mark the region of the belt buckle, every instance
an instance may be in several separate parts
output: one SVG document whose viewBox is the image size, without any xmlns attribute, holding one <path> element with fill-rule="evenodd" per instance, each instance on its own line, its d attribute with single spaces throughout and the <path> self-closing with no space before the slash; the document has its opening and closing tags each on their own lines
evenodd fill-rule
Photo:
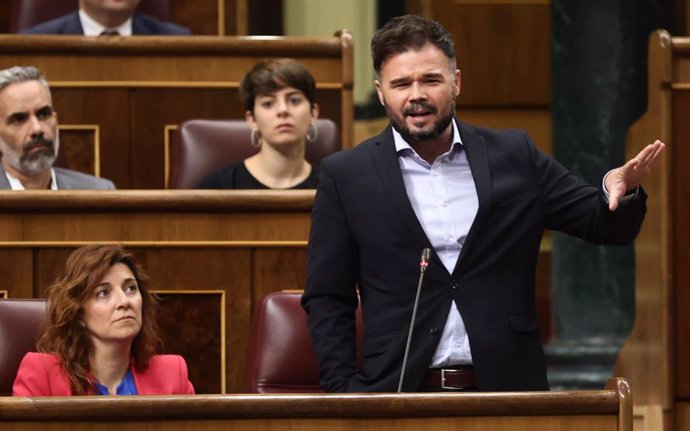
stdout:
<svg viewBox="0 0 690 431">
<path fill-rule="evenodd" d="M 441 369 L 441 388 L 445 390 L 453 390 L 462 389 L 460 386 L 460 388 L 453 386 L 446 386 L 445 381 L 446 381 L 446 377 L 445 375 L 446 371 L 452 372 L 456 370 L 453 370 Z"/>
</svg>

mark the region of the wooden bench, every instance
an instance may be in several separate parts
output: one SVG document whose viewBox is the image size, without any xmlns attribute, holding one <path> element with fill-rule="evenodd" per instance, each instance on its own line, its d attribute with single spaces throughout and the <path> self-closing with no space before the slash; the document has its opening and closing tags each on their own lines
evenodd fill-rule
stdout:
<svg viewBox="0 0 690 431">
<path fill-rule="evenodd" d="M 672 38 L 666 30 L 652 33 L 649 43 L 648 75 L 648 107 L 646 112 L 629 130 L 626 149 L 627 157 L 633 157 L 646 145 L 659 138 L 667 144 L 667 150 L 644 185 L 649 195 L 647 217 L 635 245 L 636 303 L 635 325 L 619 356 L 615 374 L 626 377 L 635 389 L 635 424 L 637 430 L 690 430 L 690 354 L 690 288 L 690 264 L 687 246 L 690 242 L 690 180 L 688 168 L 690 159 L 690 38 Z"/>
<path fill-rule="evenodd" d="M 244 109 L 241 105 L 237 91 L 240 80 L 256 61 L 270 57 L 291 57 L 305 63 L 317 81 L 317 98 L 321 117 L 332 119 L 339 128 L 344 149 L 353 145 L 353 72 L 351 35 L 344 31 L 333 37 L 222 37 L 205 36 L 185 37 L 160 36 L 105 38 L 86 38 L 78 36 L 0 35 L 0 69 L 18 65 L 34 65 L 46 73 L 61 126 L 61 149 L 66 167 L 98 174 L 113 180 L 120 189 L 163 189 L 166 168 L 165 151 L 172 130 L 182 121 L 193 118 L 223 119 L 228 118 L 244 118 Z"/>
<path fill-rule="evenodd" d="M 606 390 L 559 392 L 456 394 L 447 393 L 405 394 L 230 395 L 111 397 L 0 398 L 0 427 L 5 431 L 16 431 L 33 429 L 70 430 L 110 430 L 116 421 L 119 430 L 243 430 L 316 430 L 367 429 L 403 431 L 424 429 L 477 431 L 484 430 L 507 431 L 583 430 L 594 431 L 631 431 L 631 391 L 624 379 L 611 379 Z"/>
</svg>

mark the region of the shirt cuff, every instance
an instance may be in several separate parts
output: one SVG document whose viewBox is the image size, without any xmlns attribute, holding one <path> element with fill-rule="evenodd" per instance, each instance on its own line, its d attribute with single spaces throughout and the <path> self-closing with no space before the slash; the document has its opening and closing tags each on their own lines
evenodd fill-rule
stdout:
<svg viewBox="0 0 690 431">
<path fill-rule="evenodd" d="M 624 204 L 638 197 L 639 190 L 639 186 L 633 190 L 626 193 L 623 197 L 619 199 L 619 204 Z M 609 196 L 609 192 L 606 187 L 606 179 L 613 170 L 609 170 L 604 176 L 602 182 L 602 189 L 604 194 L 605 202 L 608 204 L 610 201 Z"/>
</svg>

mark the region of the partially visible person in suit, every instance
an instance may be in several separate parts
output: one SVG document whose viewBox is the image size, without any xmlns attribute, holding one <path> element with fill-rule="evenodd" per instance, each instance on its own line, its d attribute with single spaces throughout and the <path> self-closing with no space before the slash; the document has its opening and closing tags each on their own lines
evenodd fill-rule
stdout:
<svg viewBox="0 0 690 431">
<path fill-rule="evenodd" d="M 314 78 L 305 66 L 296 60 L 286 58 L 264 60 L 259 62 L 249 71 L 240 84 L 240 98 L 246 110 L 245 117 L 250 128 L 252 145 L 260 149 L 258 153 L 241 162 L 219 169 L 200 182 L 199 188 L 206 189 L 312 189 L 316 187 L 318 180 L 317 168 L 305 160 L 305 147 L 316 140 L 317 130 L 315 124 L 319 110 L 315 100 L 316 87 Z"/>
<path fill-rule="evenodd" d="M 157 310 L 157 299 L 146 284 L 147 278 L 135 257 L 118 245 L 103 245 L 93 244 L 77 249 L 68 257 L 63 273 L 47 290 L 48 306 L 47 316 L 37 342 L 38 353 L 28 352 L 21 362 L 13 387 L 13 396 L 127 395 L 194 394 L 194 388 L 188 377 L 187 367 L 183 357 L 176 355 L 155 355 L 161 344 L 156 320 Z"/>
<path fill-rule="evenodd" d="M 394 18 L 374 34 L 371 45 L 378 97 L 390 117 L 387 129 L 350 150 L 324 158 L 320 166 L 321 176 L 314 201 L 308 251 L 307 281 L 302 303 L 308 314 L 308 326 L 319 363 L 322 388 L 332 392 L 395 391 L 399 384 L 420 270 L 426 269 L 401 391 L 519 391 L 548 389 L 545 362 L 534 298 L 536 262 L 544 229 L 559 230 L 596 244 L 625 244 L 634 240 L 644 220 L 646 195 L 639 184 L 650 172 L 654 160 L 664 151 L 664 144 L 657 140 L 624 165 L 608 172 L 599 185 L 589 185 L 536 148 L 524 130 L 492 130 L 463 122 L 454 116 L 461 85 L 452 35 L 436 21 L 410 15 Z M 364 326 L 362 367 L 358 367 L 355 340 L 355 314 L 359 292 Z M 431 255 L 428 263 L 418 263 L 428 249 Z"/>
<path fill-rule="evenodd" d="M 79 0 L 79 10 L 69 14 L 37 25 L 19 32 L 26 34 L 66 34 L 91 36 L 108 35 L 119 35 L 123 36 L 138 35 L 191 35 L 191 31 L 187 28 L 170 22 L 164 22 L 145 14 L 135 12 L 140 0 Z"/>
<path fill-rule="evenodd" d="M 33 67 L 15 67 L 0 71 L 0 151 L 2 159 L 0 165 L 0 190 L 5 189 L 19 190 L 32 189 L 40 190 L 45 189 L 115 189 L 114 184 L 109 180 L 66 169 L 52 167 L 58 152 L 59 142 L 57 114 L 53 108 L 49 86 L 41 72 Z"/>
</svg>

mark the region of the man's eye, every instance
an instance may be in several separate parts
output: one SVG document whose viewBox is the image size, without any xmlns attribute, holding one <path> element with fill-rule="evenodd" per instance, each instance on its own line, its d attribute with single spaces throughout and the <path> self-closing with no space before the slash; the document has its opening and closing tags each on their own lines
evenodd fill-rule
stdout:
<svg viewBox="0 0 690 431">
<path fill-rule="evenodd" d="M 53 112 L 52 109 L 44 109 L 39 111 L 38 110 L 37 117 L 40 119 L 47 119 L 52 117 L 53 116 Z"/>
<path fill-rule="evenodd" d="M 8 119 L 7 123 L 10 124 L 20 124 L 26 121 L 28 117 L 28 115 L 22 114 L 14 114 L 16 115 L 11 115 Z"/>
</svg>

